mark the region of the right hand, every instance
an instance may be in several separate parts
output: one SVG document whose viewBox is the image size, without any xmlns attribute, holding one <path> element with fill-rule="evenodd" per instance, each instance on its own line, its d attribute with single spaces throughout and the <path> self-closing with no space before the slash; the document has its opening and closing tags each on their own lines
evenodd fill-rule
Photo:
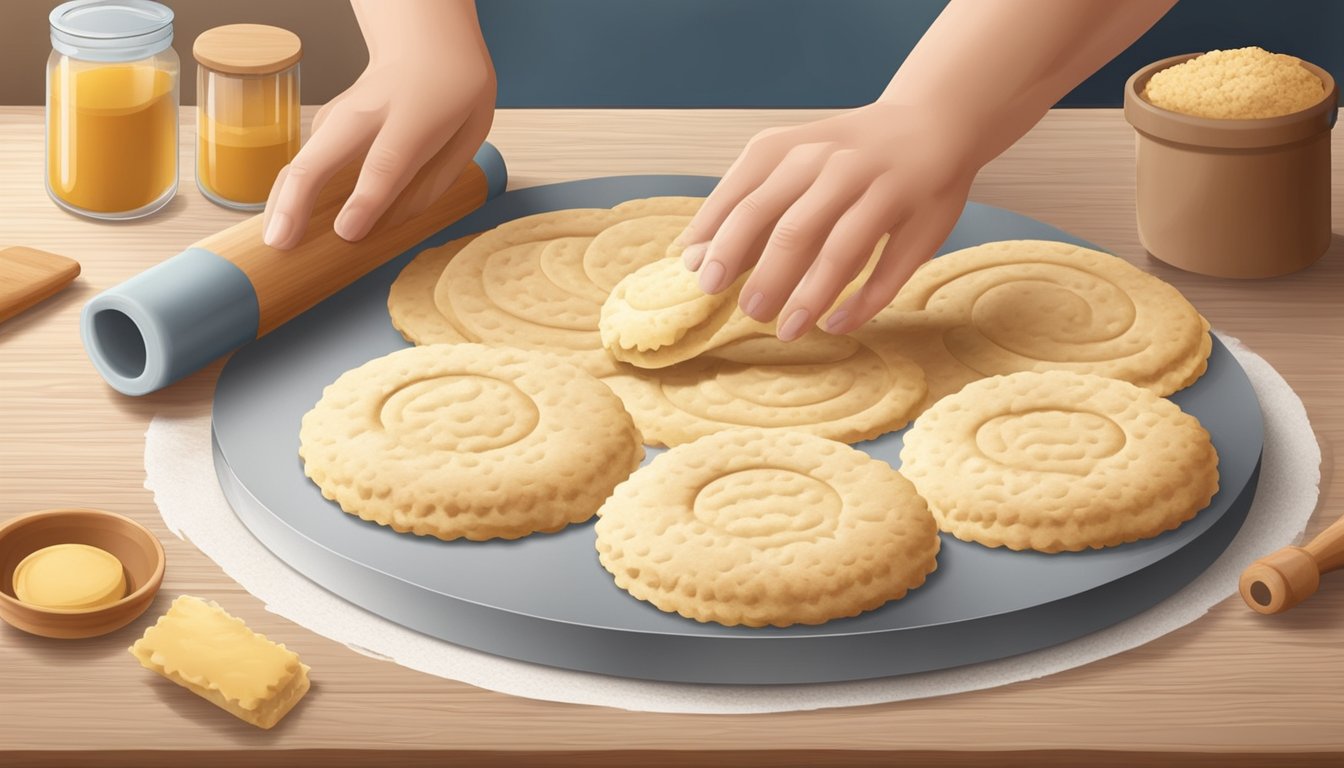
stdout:
<svg viewBox="0 0 1344 768">
<path fill-rule="evenodd" d="M 841 335 L 856 330 L 886 306 L 917 267 L 932 257 L 958 221 L 976 171 L 971 131 L 958 130 L 929 110 L 879 101 L 815 122 L 758 133 L 722 178 L 679 239 L 686 247 L 682 255 L 687 267 L 699 272 L 699 286 L 708 293 L 720 293 L 751 269 L 737 300 L 743 312 L 761 323 L 777 320 L 777 337 L 788 342 L 798 338 L 819 321 L 862 270 L 884 235 L 889 238 L 865 283 L 825 318 L 825 330 Z"/>
<path fill-rule="evenodd" d="M 478 45 L 436 45 L 432 51 L 400 51 L 398 56 L 370 65 L 353 85 L 319 110 L 313 121 L 310 138 L 290 164 L 280 171 L 269 195 L 264 215 L 263 238 L 267 246 L 290 249 L 302 240 L 318 193 L 337 170 L 365 156 L 357 184 L 333 223 L 335 233 L 349 242 L 362 239 L 413 180 L 416 188 L 405 202 L 407 216 L 423 211 L 456 180 L 485 139 L 493 119 L 496 91 L 495 72 L 483 42 Z"/>
</svg>

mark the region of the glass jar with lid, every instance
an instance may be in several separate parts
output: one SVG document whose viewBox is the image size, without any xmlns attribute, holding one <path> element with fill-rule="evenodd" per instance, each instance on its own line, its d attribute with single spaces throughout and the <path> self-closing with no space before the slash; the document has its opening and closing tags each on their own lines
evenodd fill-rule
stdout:
<svg viewBox="0 0 1344 768">
<path fill-rule="evenodd" d="M 300 147 L 300 114 L 299 63 L 302 56 L 301 40 L 294 33 L 278 27 L 255 24 L 236 24 L 209 29 L 198 37 L 193 46 L 193 55 L 198 63 L 196 184 L 203 195 L 220 205 L 243 210 L 262 210 L 278 172 L 293 159 Z"/>
<path fill-rule="evenodd" d="M 56 7 L 49 16 L 52 50 L 47 67 L 46 120 L 46 189 L 55 203 L 75 213 L 99 219 L 127 219 L 147 215 L 164 206 L 176 193 L 178 174 L 179 59 L 172 47 L 173 13 L 169 8 L 150 0 L 74 0 Z"/>
</svg>

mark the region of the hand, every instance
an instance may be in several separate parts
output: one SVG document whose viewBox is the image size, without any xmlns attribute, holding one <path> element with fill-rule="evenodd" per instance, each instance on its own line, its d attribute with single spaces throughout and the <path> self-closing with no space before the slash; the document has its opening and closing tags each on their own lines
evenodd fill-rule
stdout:
<svg viewBox="0 0 1344 768">
<path fill-rule="evenodd" d="M 279 173 L 267 201 L 263 232 L 267 246 L 289 249 L 301 240 L 318 193 L 336 171 L 364 156 L 356 186 L 333 223 L 333 230 L 346 241 L 361 240 L 414 179 L 414 191 L 405 202 L 407 215 L 418 213 L 443 194 L 464 169 L 486 137 L 493 119 L 497 83 L 491 61 L 477 30 L 473 29 L 476 39 L 465 44 L 441 40 L 434 45 L 399 51 L 397 56 L 371 62 L 357 81 L 316 113 L 309 140 L 290 164 Z"/>
<path fill-rule="evenodd" d="M 830 308 L 844 288 L 861 272 L 883 235 L 891 235 L 866 283 L 831 313 L 824 328 L 840 335 L 859 327 L 887 305 L 915 269 L 934 254 L 958 220 L 977 169 L 962 133 L 924 110 L 880 102 L 802 126 L 767 130 L 753 138 L 679 238 L 687 268 L 698 271 L 701 288 L 710 294 L 722 291 L 755 265 L 738 298 L 744 312 L 763 323 L 779 316 L 777 335 L 787 342 L 802 336 Z"/>
</svg>

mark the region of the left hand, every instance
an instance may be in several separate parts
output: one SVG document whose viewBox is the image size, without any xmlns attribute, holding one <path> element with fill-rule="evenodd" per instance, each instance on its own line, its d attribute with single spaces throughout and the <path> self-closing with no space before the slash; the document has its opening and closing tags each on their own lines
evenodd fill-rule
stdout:
<svg viewBox="0 0 1344 768">
<path fill-rule="evenodd" d="M 933 255 L 957 222 L 978 167 L 969 158 L 980 156 L 971 137 L 926 110 L 879 102 L 813 123 L 764 131 L 753 138 L 679 238 L 687 267 L 699 272 L 700 287 L 708 293 L 722 292 L 746 270 L 756 267 L 741 291 L 739 304 L 750 317 L 765 322 L 778 317 L 777 336 L 788 342 L 801 336 L 829 310 L 846 285 L 860 273 L 883 235 L 891 235 L 866 283 L 831 313 L 823 328 L 840 335 L 860 327 L 887 305 L 914 270 Z"/>
</svg>

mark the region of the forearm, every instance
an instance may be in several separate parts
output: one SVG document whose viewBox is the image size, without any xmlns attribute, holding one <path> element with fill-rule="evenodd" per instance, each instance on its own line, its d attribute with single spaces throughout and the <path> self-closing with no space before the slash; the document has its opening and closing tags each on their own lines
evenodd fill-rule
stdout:
<svg viewBox="0 0 1344 768">
<path fill-rule="evenodd" d="M 408 55 L 440 54 L 452 46 L 471 46 L 484 52 L 474 0 L 350 0 L 373 64 Z"/>
<path fill-rule="evenodd" d="M 1032 127 L 1064 95 L 1130 45 L 1174 5 L 1173 0 L 952 0 L 912 51 L 881 96 L 880 101 L 927 110 L 950 131 L 962 132 L 969 159 L 977 168 L 1005 150 Z"/>
</svg>

